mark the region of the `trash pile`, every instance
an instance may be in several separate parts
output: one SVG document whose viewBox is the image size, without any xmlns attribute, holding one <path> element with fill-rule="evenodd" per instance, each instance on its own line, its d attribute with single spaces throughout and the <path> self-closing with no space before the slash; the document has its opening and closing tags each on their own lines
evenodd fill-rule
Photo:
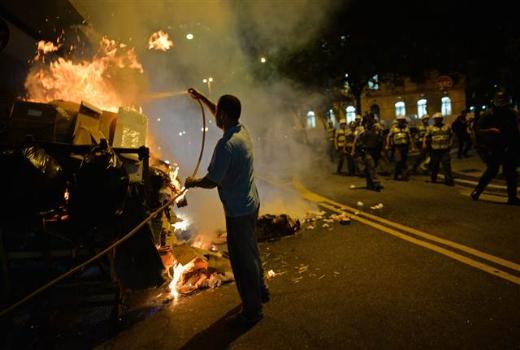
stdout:
<svg viewBox="0 0 520 350">
<path fill-rule="evenodd" d="M 225 253 L 219 252 L 213 252 L 191 246 L 187 244 L 174 245 L 170 250 L 164 252 L 161 256 L 163 264 L 170 275 L 171 281 L 169 285 L 171 292 L 174 297 L 181 295 L 188 295 L 200 289 L 211 288 L 215 288 L 227 282 L 233 281 L 234 279 L 229 259 Z"/>
<path fill-rule="evenodd" d="M 257 240 L 260 242 L 271 240 L 278 239 L 284 236 L 289 236 L 294 234 L 301 229 L 301 224 L 299 220 L 293 218 L 286 214 L 277 215 L 267 214 L 259 217 L 257 223 Z"/>
</svg>

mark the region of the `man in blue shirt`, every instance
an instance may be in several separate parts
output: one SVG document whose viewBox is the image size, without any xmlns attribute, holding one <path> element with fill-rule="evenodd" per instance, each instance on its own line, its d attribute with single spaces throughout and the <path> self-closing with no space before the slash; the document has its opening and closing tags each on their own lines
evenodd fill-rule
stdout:
<svg viewBox="0 0 520 350">
<path fill-rule="evenodd" d="M 220 97 L 216 105 L 194 89 L 189 89 L 190 97 L 202 101 L 215 117 L 217 126 L 224 131 L 223 137 L 217 142 L 207 174 L 202 178 L 186 178 L 185 188 L 196 187 L 211 189 L 217 186 L 220 199 L 223 205 L 226 217 L 227 240 L 230 259 L 238 291 L 242 301 L 242 312 L 237 316 L 238 320 L 247 325 L 253 325 L 263 317 L 262 310 L 262 303 L 269 301 L 269 293 L 264 282 L 262 265 L 260 260 L 256 237 L 256 223 L 260 204 L 257 190 L 254 179 L 252 142 L 247 131 L 239 122 L 241 107 L 239 99 L 231 95 L 224 95 Z"/>
</svg>

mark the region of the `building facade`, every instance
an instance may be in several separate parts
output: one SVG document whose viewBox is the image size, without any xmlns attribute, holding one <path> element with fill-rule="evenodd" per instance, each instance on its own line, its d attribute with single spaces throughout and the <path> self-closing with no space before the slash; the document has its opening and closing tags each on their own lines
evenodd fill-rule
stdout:
<svg viewBox="0 0 520 350">
<path fill-rule="evenodd" d="M 421 83 L 412 82 L 410 78 L 402 78 L 402 84 L 391 84 L 377 81 L 377 76 L 366 88 L 361 97 L 361 110 L 364 112 L 374 112 L 385 124 L 389 124 L 398 116 L 404 115 L 412 122 L 418 120 L 426 113 L 430 115 L 439 112 L 446 117 L 447 122 L 451 123 L 460 112 L 466 108 L 465 80 L 463 76 L 453 76 L 441 75 L 437 73 L 430 73 L 425 80 Z"/>
</svg>

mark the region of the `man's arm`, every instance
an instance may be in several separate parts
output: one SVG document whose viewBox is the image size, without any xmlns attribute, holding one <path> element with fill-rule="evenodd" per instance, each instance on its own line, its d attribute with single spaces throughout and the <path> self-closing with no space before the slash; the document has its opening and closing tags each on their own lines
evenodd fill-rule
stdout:
<svg viewBox="0 0 520 350">
<path fill-rule="evenodd" d="M 215 103 L 214 103 L 201 93 L 196 90 L 197 89 L 191 88 L 187 90 L 189 91 L 188 92 L 192 98 L 199 100 L 208 108 L 213 115 L 214 116 L 216 116 L 216 107 Z"/>
<path fill-rule="evenodd" d="M 218 185 L 206 176 L 202 178 L 198 178 L 188 177 L 185 182 L 185 187 L 188 188 L 198 187 L 203 188 L 210 189 L 214 188 Z"/>
</svg>

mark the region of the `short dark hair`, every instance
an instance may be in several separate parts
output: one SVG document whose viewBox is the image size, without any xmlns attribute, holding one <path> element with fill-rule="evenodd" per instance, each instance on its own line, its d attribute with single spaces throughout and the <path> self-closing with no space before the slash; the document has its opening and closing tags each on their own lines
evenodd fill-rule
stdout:
<svg viewBox="0 0 520 350">
<path fill-rule="evenodd" d="M 217 104 L 218 108 L 222 109 L 231 119 L 239 120 L 241 113 L 241 105 L 240 100 L 236 97 L 232 95 L 224 95 L 219 98 L 219 99 Z"/>
</svg>

